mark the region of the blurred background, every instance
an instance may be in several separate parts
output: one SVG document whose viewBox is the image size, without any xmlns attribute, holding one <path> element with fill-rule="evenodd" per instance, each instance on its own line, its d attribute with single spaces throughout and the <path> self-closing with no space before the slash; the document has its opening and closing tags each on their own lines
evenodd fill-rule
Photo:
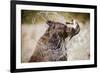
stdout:
<svg viewBox="0 0 100 73">
<path fill-rule="evenodd" d="M 21 32 L 22 30 L 21 35 L 22 41 L 21 39 L 22 44 L 21 53 L 21 58 L 22 62 L 28 62 L 31 56 L 34 51 L 35 45 L 36 47 L 37 42 L 40 38 L 45 32 L 48 27 L 48 25 L 46 23 L 47 20 L 50 20 L 60 22 L 65 24 L 66 20 L 67 22 L 71 22 L 73 18 L 74 19 L 79 23 L 80 27 L 80 33 L 72 38 L 69 42 L 66 37 L 66 46 L 68 50 L 67 52 L 68 54 L 68 61 L 79 60 L 89 60 L 90 56 L 90 14 L 88 13 L 84 13 L 68 12 L 56 12 L 46 11 L 42 11 L 26 10 L 22 10 L 21 13 L 21 25 L 22 27 Z"/>
</svg>

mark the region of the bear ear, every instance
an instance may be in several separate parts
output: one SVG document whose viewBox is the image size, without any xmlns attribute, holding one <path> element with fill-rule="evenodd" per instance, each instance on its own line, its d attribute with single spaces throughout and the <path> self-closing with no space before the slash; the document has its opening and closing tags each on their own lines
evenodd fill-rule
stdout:
<svg viewBox="0 0 100 73">
<path fill-rule="evenodd" d="M 54 25 L 53 24 L 53 21 L 48 20 L 46 23 L 50 26 Z"/>
</svg>

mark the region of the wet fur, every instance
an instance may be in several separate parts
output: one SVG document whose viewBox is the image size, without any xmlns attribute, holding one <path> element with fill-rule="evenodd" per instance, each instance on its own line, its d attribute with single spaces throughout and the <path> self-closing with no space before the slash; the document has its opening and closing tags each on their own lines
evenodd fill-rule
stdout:
<svg viewBox="0 0 100 73">
<path fill-rule="evenodd" d="M 66 27 L 67 26 L 63 24 L 58 22 L 52 22 L 48 21 L 47 23 L 49 27 L 46 31 L 44 35 L 40 38 L 36 46 L 35 50 L 30 59 L 29 62 L 38 62 L 53 61 L 66 61 L 67 59 L 67 53 L 65 51 L 67 50 L 65 46 L 65 39 L 69 36 L 69 32 L 67 32 L 65 31 L 70 29 Z"/>
</svg>

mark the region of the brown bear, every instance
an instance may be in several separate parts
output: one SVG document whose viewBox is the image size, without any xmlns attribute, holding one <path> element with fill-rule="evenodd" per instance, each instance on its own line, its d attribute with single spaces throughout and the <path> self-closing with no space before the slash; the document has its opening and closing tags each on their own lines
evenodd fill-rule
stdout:
<svg viewBox="0 0 100 73">
<path fill-rule="evenodd" d="M 67 52 L 66 54 L 67 49 L 65 45 L 65 40 L 69 35 L 70 39 L 74 36 L 79 33 L 80 29 L 80 28 L 77 22 L 73 20 L 72 22 L 67 22 L 64 24 L 59 22 L 49 21 L 45 22 L 47 23 L 49 27 L 48 28 L 44 34 L 39 40 L 36 46 L 35 50 L 32 55 L 29 61 L 30 62 L 39 62 L 54 61 L 67 61 Z"/>
</svg>

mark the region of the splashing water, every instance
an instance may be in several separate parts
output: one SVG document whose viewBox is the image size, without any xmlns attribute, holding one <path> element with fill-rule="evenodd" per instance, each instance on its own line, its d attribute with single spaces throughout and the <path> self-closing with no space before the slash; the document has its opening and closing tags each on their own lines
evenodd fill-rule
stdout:
<svg viewBox="0 0 100 73">
<path fill-rule="evenodd" d="M 36 24 L 34 24 L 37 19 L 36 17 L 32 19 L 32 24 L 30 25 L 27 24 L 23 25 L 22 23 L 22 57 L 21 55 L 22 59 L 22 62 L 28 62 L 30 58 L 30 57 L 34 51 L 34 47 L 35 48 L 37 43 L 40 38 L 45 32 L 48 28 L 47 24 L 44 22 L 48 20 L 50 20 L 57 21 L 58 23 L 58 21 L 62 23 L 65 23 L 66 21 L 65 17 L 62 16 L 56 12 L 38 12 L 37 16 L 41 16 L 39 17 L 45 21 L 43 21 L 42 22 L 42 23 L 34 25 Z M 66 42 L 62 42 L 62 46 L 63 50 L 62 48 L 64 55 L 66 52 L 68 56 L 68 60 L 88 60 L 89 58 L 88 54 L 90 53 L 90 25 L 89 20 L 86 20 L 83 18 L 86 22 L 85 24 L 80 21 L 82 20 L 78 19 L 77 20 L 79 21 L 80 29 L 81 29 L 79 34 L 74 37 L 69 41 L 69 39 L 68 41 L 69 37 L 67 39 L 66 37 Z M 64 45 L 67 47 L 67 51 L 65 51 L 64 46 Z M 79 19 L 79 16 L 78 17 Z"/>
</svg>

